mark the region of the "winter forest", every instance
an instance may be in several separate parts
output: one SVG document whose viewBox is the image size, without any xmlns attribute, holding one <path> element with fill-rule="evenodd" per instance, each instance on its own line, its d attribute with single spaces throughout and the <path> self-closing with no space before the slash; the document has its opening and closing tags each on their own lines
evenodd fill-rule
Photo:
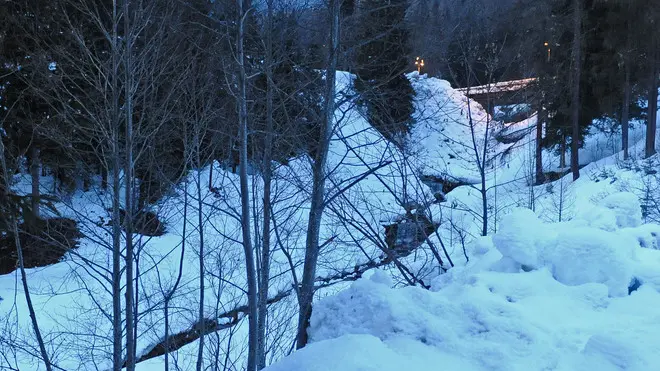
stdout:
<svg viewBox="0 0 660 371">
<path fill-rule="evenodd" d="M 646 371 L 660 369 L 660 160 L 657 128 L 660 78 L 660 3 L 656 0 L 0 0 L 0 371 L 155 371 L 402 371 L 462 370 L 471 371 Z"/>
</svg>

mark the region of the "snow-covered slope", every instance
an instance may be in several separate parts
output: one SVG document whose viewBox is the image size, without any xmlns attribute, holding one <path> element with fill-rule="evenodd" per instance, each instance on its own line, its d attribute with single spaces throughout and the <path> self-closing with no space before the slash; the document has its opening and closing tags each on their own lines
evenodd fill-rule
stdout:
<svg viewBox="0 0 660 371">
<path fill-rule="evenodd" d="M 178 280 L 178 286 L 169 300 L 168 315 L 171 334 L 193 328 L 199 317 L 200 276 L 204 276 L 204 316 L 212 319 L 245 303 L 245 271 L 239 213 L 240 204 L 238 176 L 215 163 L 211 185 L 209 167 L 190 172 L 185 182 L 177 186 L 172 194 L 153 207 L 168 227 L 165 235 L 151 238 L 135 236 L 139 247 L 139 261 L 135 266 L 141 277 L 137 287 L 139 298 L 138 357 L 149 352 L 164 336 L 165 300 Z M 429 189 L 418 180 L 415 172 L 403 159 L 403 154 L 365 121 L 351 96 L 351 75 L 338 72 L 337 81 L 340 100 L 328 162 L 329 174 L 327 199 L 331 201 L 323 220 L 321 239 L 323 246 L 318 265 L 318 277 L 332 276 L 383 255 L 376 241 L 384 234 L 384 227 L 406 211 L 405 205 L 423 204 L 432 197 Z M 67 255 L 64 261 L 47 267 L 28 270 L 28 279 L 41 330 L 45 335 L 51 354 L 58 367 L 68 370 L 108 369 L 112 347 L 110 271 L 111 267 L 110 202 L 109 195 L 97 188 L 89 192 L 63 196 L 56 206 L 63 215 L 77 220 L 84 235 L 79 248 Z M 280 325 L 277 334 L 271 334 L 281 348 L 273 350 L 273 354 L 284 354 L 294 331 L 297 305 L 292 289 L 292 266 L 300 278 L 302 267 L 311 180 L 310 158 L 302 156 L 276 169 L 273 182 L 273 226 L 279 233 L 273 236 L 275 246 L 271 272 L 271 296 L 284 292 L 291 294 L 271 308 Z M 14 273 L 0 277 L 0 352 L 8 358 L 0 357 L 0 367 L 16 367 L 22 370 L 38 369 L 36 348 L 22 291 L 17 283 L 18 275 Z M 245 331 L 242 320 L 232 331 L 220 331 L 207 348 L 208 354 L 220 349 L 233 360 L 240 360 L 245 346 Z M 263 186 L 258 175 L 251 178 L 253 223 L 261 223 Z M 177 359 L 195 358 L 197 341 L 177 352 Z M 18 176 L 16 185 L 17 191 L 29 192 L 31 185 L 28 176 Z M 53 187 L 46 176 L 41 188 L 45 194 Z M 320 295 L 335 292 L 341 285 L 318 291 Z M 204 241 L 204 268 L 198 261 Z M 147 363 L 154 364 L 163 365 L 161 357 Z M 221 317 L 220 325 L 233 319 Z"/>
<path fill-rule="evenodd" d="M 312 345 L 277 364 L 272 370 L 305 370 L 437 369 L 439 365 L 461 370 L 526 369 L 580 370 L 585 362 L 593 368 L 608 360 L 601 353 L 610 351 L 614 363 L 636 365 L 652 361 L 653 342 L 631 350 L 626 336 L 643 339 L 655 330 L 650 308 L 657 307 L 656 282 L 660 283 L 660 259 L 655 252 L 635 246 L 657 247 L 659 231 L 652 225 L 638 227 L 637 210 L 614 213 L 612 205 L 624 207 L 632 197 L 593 205 L 596 201 L 623 190 L 635 193 L 638 199 L 656 185 L 642 170 L 654 163 L 637 161 L 618 166 L 615 135 L 596 133 L 587 138 L 584 157 L 594 162 L 585 167 L 579 182 L 561 181 L 537 187 L 528 187 L 533 161 L 534 116 L 505 128 L 493 122 L 477 103 L 470 101 L 471 128 L 466 97 L 452 89 L 446 81 L 410 74 L 416 92 L 416 125 L 404 151 L 390 144 L 365 120 L 350 93 L 351 75 L 338 72 L 339 108 L 329 159 L 329 205 L 323 220 L 318 276 L 334 276 L 380 256 L 385 226 L 421 204 L 430 220 L 442 227 L 403 262 L 419 277 L 434 284 L 432 292 L 414 288 L 394 289 L 383 272 L 319 303 L 313 313 Z M 216 163 L 213 168 L 213 182 L 209 184 L 210 167 L 191 172 L 172 194 L 154 207 L 168 226 L 165 236 L 140 239 L 138 353 L 145 354 L 164 338 L 165 299 L 181 273 L 178 287 L 168 304 L 170 333 L 192 329 L 198 318 L 200 285 L 199 247 L 204 236 L 204 312 L 212 319 L 245 303 L 245 278 L 238 210 L 238 177 Z M 55 362 L 64 370 L 108 369 L 111 347 L 109 268 L 108 195 L 98 190 L 66 196 L 56 205 L 62 214 L 77 220 L 85 236 L 80 247 L 59 264 L 27 271 L 39 322 Z M 271 296 L 292 290 L 291 266 L 299 278 L 304 247 L 311 174 L 309 158 L 302 156 L 276 169 L 274 213 L 277 245 L 273 258 Z M 0 355 L 0 366 L 37 371 L 36 348 L 17 274 L 0 276 Z M 479 234 L 480 195 L 473 186 L 460 186 L 447 195 L 445 203 L 437 203 L 420 175 L 476 184 L 480 175 L 472 146 L 487 148 L 488 167 L 486 177 L 489 230 L 497 233 L 494 241 L 474 238 Z M 272 320 L 280 325 L 269 333 L 273 361 L 289 351 L 296 318 L 295 295 L 290 295 L 271 306 Z M 245 351 L 245 320 L 237 325 L 210 335 L 206 344 L 209 363 L 217 354 L 240 363 Z M 456 266 L 440 277 L 430 245 L 446 247 Z M 180 369 L 194 369 L 198 341 L 174 352 Z M 255 223 L 260 223 L 262 185 L 257 175 L 250 183 Z M 139 363 L 138 370 L 162 370 L 163 356 Z M 512 143 L 497 142 L 496 134 L 501 131 L 525 133 Z M 622 296 L 634 276 L 645 284 L 631 296 Z M 558 155 L 544 151 L 545 169 L 557 169 Z M 345 283 L 319 290 L 318 297 L 339 293 Z M 534 207 L 539 219 L 522 211 L 506 217 L 517 206 Z M 616 319 L 625 323 L 633 335 L 617 336 Z M 16 188 L 27 192 L 30 188 L 28 177 L 18 178 Z M 53 188 L 46 177 L 42 186 L 44 193 Z M 586 253 L 571 255 L 573 246 L 578 246 Z M 233 320 L 229 317 L 221 317 L 219 326 Z M 631 152 L 636 156 L 641 148 L 638 144 Z M 201 212 L 203 231 L 197 224 Z M 563 224 L 543 224 L 561 219 Z M 586 263 L 594 270 L 581 271 Z M 568 266 L 562 254 L 571 256 Z"/>
<path fill-rule="evenodd" d="M 489 370 L 652 370 L 660 363 L 660 341 L 656 338 L 660 327 L 660 315 L 656 309 L 660 303 L 660 251 L 641 247 L 637 236 L 643 236 L 657 248 L 660 229 L 657 225 L 640 226 L 641 212 L 634 196 L 626 193 L 610 196 L 583 216 L 566 223 L 542 223 L 530 210 L 516 210 L 502 221 L 502 231 L 493 237 L 480 240 L 472 249 L 472 259 L 467 265 L 453 269 L 436 279 L 431 290 L 412 287 L 393 289 L 388 277 L 381 272 L 353 284 L 351 288 L 321 301 L 315 306 L 310 333 L 313 344 L 268 369 L 272 371 L 436 370 L 441 369 L 474 371 Z M 628 296 L 629 287 L 638 289 Z"/>
<path fill-rule="evenodd" d="M 487 148 L 488 163 L 485 182 L 492 237 L 475 237 L 479 233 L 481 197 L 477 186 L 460 186 L 447 195 L 447 201 L 432 209 L 442 224 L 438 234 L 429 238 L 435 244 L 444 239 L 457 266 L 432 280 L 431 291 L 413 287 L 396 288 L 386 273 L 378 272 L 336 295 L 316 304 L 310 334 L 313 344 L 272 366 L 268 371 L 301 370 L 477 370 L 652 370 L 660 364 L 659 315 L 655 309 L 660 303 L 660 227 L 658 217 L 658 156 L 643 161 L 643 123 L 631 123 L 631 161 L 621 161 L 620 134 L 594 125 L 581 150 L 582 177 L 574 183 L 570 174 L 548 184 L 532 186 L 534 159 L 535 116 L 503 128 L 492 121 L 478 105 L 452 90 L 447 82 L 413 74 L 409 75 L 417 93 L 417 126 L 413 129 L 411 145 L 415 163 L 422 174 L 472 183 L 479 177 L 473 144 Z M 559 154 L 545 150 L 543 156 L 545 171 L 556 171 L 559 166 Z M 499 143 L 496 134 L 520 132 L 513 143 Z M 460 254 L 466 236 L 455 233 L 459 229 L 467 233 L 466 259 Z M 470 129 L 467 106 L 469 101 L 474 122 Z M 486 139 L 486 124 L 491 131 Z"/>
</svg>

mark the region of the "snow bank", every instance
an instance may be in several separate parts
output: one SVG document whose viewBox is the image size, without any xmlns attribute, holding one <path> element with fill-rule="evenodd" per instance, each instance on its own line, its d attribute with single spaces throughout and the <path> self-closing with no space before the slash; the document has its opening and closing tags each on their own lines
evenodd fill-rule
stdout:
<svg viewBox="0 0 660 371">
<path fill-rule="evenodd" d="M 478 183 L 479 174 L 473 149 L 473 145 L 481 146 L 485 137 L 487 126 L 491 121 L 488 114 L 479 103 L 467 98 L 464 94 L 452 88 L 449 81 L 421 76 L 414 73 L 409 75 L 412 85 L 416 92 L 415 105 L 415 124 L 410 135 L 409 143 L 419 170 L 423 174 L 468 183 Z M 474 144 L 472 140 L 472 131 L 474 131 Z"/>
<path fill-rule="evenodd" d="M 615 213 L 617 223 L 617 227 L 621 228 L 630 227 L 636 227 L 642 224 L 642 217 L 641 206 L 637 196 L 635 194 L 628 192 L 618 192 L 620 193 L 615 193 L 608 196 L 602 200 L 601 205 L 611 210 Z"/>
<path fill-rule="evenodd" d="M 515 274 L 482 272 L 471 275 L 468 281 L 441 288 L 434 292 L 412 287 L 393 289 L 381 283 L 365 279 L 357 282 L 349 289 L 336 296 L 324 299 L 315 306 L 310 332 L 313 344 L 267 369 L 271 371 L 313 371 L 402 370 L 432 371 L 440 368 L 471 371 L 492 370 L 576 370 L 587 369 L 612 370 L 644 370 L 660 361 L 660 345 L 655 334 L 660 330 L 658 315 L 648 316 L 648 310 L 638 311 L 640 305 L 653 307 L 660 304 L 660 294 L 646 287 L 626 298 L 610 298 L 606 287 L 598 284 L 567 286 L 556 281 L 546 268 L 534 272 Z M 626 331 L 617 331 L 624 324 Z"/>
<path fill-rule="evenodd" d="M 517 209 L 504 217 L 501 223 L 501 228 L 498 234 L 493 237 L 493 242 L 503 256 L 509 258 L 523 266 L 534 269 L 543 266 L 542 256 L 546 241 L 552 238 L 552 230 L 543 224 L 530 209 Z"/>
<path fill-rule="evenodd" d="M 336 370 L 341 371 L 410 369 L 419 371 L 449 369 L 472 371 L 499 370 L 650 370 L 660 363 L 660 342 L 657 337 L 660 326 L 660 251 L 639 243 L 635 235 L 651 236 L 660 226 L 642 225 L 635 205 L 640 206 L 628 193 L 606 196 L 584 217 L 561 223 L 543 223 L 531 210 L 517 209 L 504 218 L 499 232 L 491 238 L 481 238 L 470 248 L 471 260 L 466 265 L 454 268 L 435 279 L 431 291 L 415 287 L 392 288 L 392 282 L 379 274 L 357 281 L 349 289 L 315 303 L 309 331 L 311 345 L 268 369 L 272 371 Z M 595 214 L 600 211 L 613 223 L 598 229 Z M 628 289 L 633 278 L 642 284 L 629 294 Z"/>
<path fill-rule="evenodd" d="M 608 287 L 610 295 L 615 296 L 627 295 L 629 286 L 633 280 L 633 268 L 635 261 L 634 247 L 638 244 L 629 231 L 618 231 L 618 228 L 635 227 L 641 225 L 641 215 L 639 203 L 635 195 L 628 193 L 615 193 L 604 198 L 600 204 L 580 214 L 569 223 L 543 224 L 531 210 L 517 209 L 503 218 L 501 231 L 493 237 L 494 246 L 499 250 L 506 262 L 512 262 L 523 270 L 538 269 L 546 266 L 559 282 L 569 285 L 580 285 L 588 283 L 601 283 Z"/>
</svg>

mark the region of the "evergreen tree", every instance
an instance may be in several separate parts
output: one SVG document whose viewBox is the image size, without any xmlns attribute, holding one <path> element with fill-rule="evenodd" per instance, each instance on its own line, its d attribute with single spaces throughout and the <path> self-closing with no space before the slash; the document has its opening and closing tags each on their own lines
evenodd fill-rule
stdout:
<svg viewBox="0 0 660 371">
<path fill-rule="evenodd" d="M 317 145 L 318 135 L 318 119 L 321 114 L 319 104 L 322 88 L 322 76 L 311 68 L 309 55 L 300 47 L 296 20 L 291 14 L 280 13 L 275 15 L 272 35 L 274 44 L 272 69 L 275 92 L 273 101 L 274 113 L 274 130 L 273 155 L 275 160 L 284 163 L 304 152 L 312 154 Z M 267 86 L 265 73 L 260 73 L 254 81 L 252 105 L 251 110 L 254 117 L 250 122 L 252 126 L 250 138 L 253 158 L 260 158 L 264 149 L 266 112 L 265 98 Z"/>
<path fill-rule="evenodd" d="M 359 6 L 359 14 L 358 45 L 355 62 L 357 75 L 356 88 L 362 95 L 362 101 L 366 109 L 370 123 L 388 139 L 396 143 L 400 135 L 409 132 L 412 124 L 413 103 L 414 91 L 408 79 L 404 74 L 410 65 L 408 58 L 410 54 L 408 36 L 408 31 L 405 27 L 404 19 L 408 5 L 407 0 L 363 0 Z"/>
<path fill-rule="evenodd" d="M 581 60 L 580 99 L 580 137 L 576 139 L 581 144 L 584 137 L 595 120 L 608 120 L 618 125 L 622 118 L 625 104 L 628 118 L 623 125 L 627 125 L 628 119 L 641 117 L 642 109 L 637 103 L 643 90 L 638 87 L 643 84 L 643 70 L 639 61 L 643 59 L 639 44 L 640 26 L 629 22 L 640 17 L 641 1 L 622 2 L 586 0 L 583 3 L 582 31 L 583 51 Z M 539 80 L 539 88 L 544 97 L 544 104 L 549 113 L 549 119 L 544 140 L 546 147 L 561 149 L 573 141 L 570 125 L 570 92 L 566 89 L 570 86 L 571 46 L 575 36 L 571 28 L 572 1 L 562 0 L 551 0 L 552 12 L 540 22 L 532 32 L 541 35 L 544 41 L 548 42 L 551 53 L 549 58 L 545 53 L 535 54 L 535 70 Z M 624 90 L 627 78 L 630 89 L 628 99 Z"/>
</svg>

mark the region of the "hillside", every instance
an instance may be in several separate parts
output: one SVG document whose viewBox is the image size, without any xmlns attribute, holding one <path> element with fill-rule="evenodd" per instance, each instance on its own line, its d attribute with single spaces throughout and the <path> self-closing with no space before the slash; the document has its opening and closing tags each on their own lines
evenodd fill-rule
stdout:
<svg viewBox="0 0 660 371">
<path fill-rule="evenodd" d="M 350 73 L 337 73 L 338 107 L 328 166 L 331 175 L 327 198 L 331 201 L 323 218 L 318 298 L 310 331 L 314 344 L 273 366 L 271 370 L 308 370 L 435 369 L 440 364 L 453 369 L 480 370 L 546 369 L 569 370 L 587 367 L 640 370 L 656 361 L 657 346 L 651 338 L 658 330 L 652 309 L 660 303 L 657 246 L 658 226 L 641 224 L 650 220 L 637 201 L 658 181 L 642 171 L 654 163 L 638 161 L 620 165 L 612 136 L 594 132 L 587 140 L 583 157 L 591 161 L 580 180 L 570 184 L 567 179 L 535 187 L 530 187 L 535 117 L 504 127 L 492 121 L 481 107 L 471 102 L 472 127 L 468 118 L 466 99 L 443 80 L 410 74 L 416 93 L 415 127 L 404 149 L 394 146 L 367 123 L 353 93 Z M 164 340 L 166 318 L 169 333 L 189 337 L 172 352 L 180 369 L 194 369 L 198 345 L 200 289 L 203 284 L 207 347 L 204 356 L 212 362 L 242 359 L 246 347 L 245 276 L 241 242 L 239 184 L 238 175 L 216 162 L 213 166 L 195 170 L 152 209 L 166 225 L 166 234 L 155 237 L 139 236 L 138 337 L 138 370 L 163 369 L 164 357 L 157 352 Z M 96 184 L 90 191 L 57 196 L 56 208 L 61 214 L 77 221 L 84 236 L 79 246 L 57 264 L 28 270 L 28 278 L 40 323 L 57 366 L 66 370 L 110 369 L 111 359 L 111 296 L 108 279 L 111 253 L 109 246 L 109 197 Z M 278 232 L 271 273 L 272 322 L 278 324 L 269 335 L 271 362 L 289 353 L 295 331 L 297 304 L 293 287 L 301 271 L 310 188 L 310 163 L 305 155 L 277 167 L 274 178 L 274 227 Z M 0 276 L 0 353 L 0 366 L 36 371 L 35 346 L 17 272 Z M 421 215 L 438 228 L 416 244 L 399 236 L 394 245 L 414 246 L 398 253 L 403 268 L 389 264 L 387 252 L 393 246 L 386 236 L 386 226 L 401 225 Z M 486 202 L 492 216 L 487 223 L 492 238 L 477 238 L 482 222 L 479 169 L 471 148 L 475 145 L 487 147 Z M 256 231 L 262 212 L 260 176 L 250 177 Z M 525 133 L 512 143 L 499 143 L 495 134 L 516 129 Z M 411 287 L 392 289 L 405 283 L 401 270 L 431 289 Z M 22 173 L 15 178 L 17 192 L 29 193 L 30 178 Z M 549 171 L 557 168 L 557 155 L 546 150 L 544 160 Z M 455 183 L 449 192 L 437 188 L 438 179 Z M 45 194 L 52 190 L 52 180 L 45 176 L 40 186 Z M 627 289 L 635 279 L 643 284 L 628 297 Z M 541 222 L 529 211 L 513 211 L 517 207 L 533 207 Z M 645 348 L 633 348 L 633 341 L 645 343 Z M 585 266 L 592 267 L 582 274 L 572 274 Z M 621 334 L 622 322 L 630 332 Z M 205 259 L 200 266 L 200 248 Z"/>
<path fill-rule="evenodd" d="M 381 270 L 357 282 L 348 289 L 317 304 L 309 331 L 313 344 L 270 367 L 269 371 L 298 370 L 434 370 L 440 368 L 467 370 L 649 370 L 659 363 L 660 345 L 656 339 L 660 293 L 660 227 L 655 193 L 658 189 L 658 157 L 643 160 L 643 127 L 636 122 L 630 134 L 635 139 L 630 162 L 621 162 L 619 137 L 593 129 L 580 153 L 584 166 L 580 180 L 573 182 L 567 176 L 541 186 L 530 186 L 535 117 L 499 130 L 527 130 L 514 144 L 503 144 L 492 138 L 493 160 L 485 182 L 491 186 L 486 199 L 495 212 L 492 235 L 474 239 L 464 247 L 466 259 L 455 259 L 457 266 L 433 278 L 430 290 L 398 286 Z M 412 76 L 415 87 L 434 99 L 422 102 L 427 107 L 442 107 L 447 126 L 425 119 L 413 135 L 421 145 L 421 158 L 429 159 L 423 168 L 426 173 L 476 184 L 479 176 L 471 150 L 470 132 L 465 120 L 465 107 L 444 81 Z M 481 201 L 477 186 L 467 184 L 452 190 L 441 208 L 453 212 L 451 218 L 459 219 L 462 227 L 477 234 L 479 218 L 454 206 L 467 204 L 474 211 Z M 544 162 L 548 171 L 558 168 L 558 154 L 544 151 Z M 478 125 L 474 131 L 483 138 L 486 115 L 475 108 Z M 443 238 L 449 241 L 453 228 L 441 228 Z"/>
</svg>

